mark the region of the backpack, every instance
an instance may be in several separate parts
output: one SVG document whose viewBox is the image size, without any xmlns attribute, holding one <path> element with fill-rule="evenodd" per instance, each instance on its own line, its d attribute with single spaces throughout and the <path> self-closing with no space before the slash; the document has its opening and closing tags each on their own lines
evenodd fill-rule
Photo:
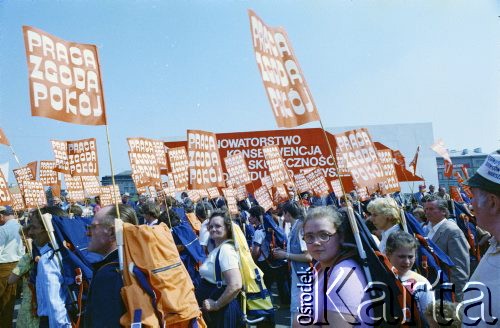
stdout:
<svg viewBox="0 0 500 328">
<path fill-rule="evenodd" d="M 265 237 L 262 243 L 261 247 L 261 251 L 270 267 L 273 268 L 277 268 L 287 264 L 286 260 L 283 259 L 279 260 L 273 258 L 272 250 L 275 248 L 280 248 L 286 250 L 286 236 L 282 228 L 277 225 L 273 218 L 271 214 L 265 213 L 263 216 L 263 228 L 265 232 Z"/>
<path fill-rule="evenodd" d="M 236 251 L 238 252 L 240 261 L 240 268 L 242 279 L 241 303 L 243 308 L 243 319 L 248 323 L 255 323 L 274 316 L 274 308 L 271 300 L 271 296 L 264 283 L 263 273 L 253 260 L 244 234 L 239 226 L 233 222 L 232 225 L 233 239 Z"/>
<path fill-rule="evenodd" d="M 193 284 L 180 258 L 171 232 L 164 223 L 150 227 L 144 225 L 138 226 L 123 222 L 123 246 L 119 246 L 123 251 L 123 269 L 124 286 L 121 292 L 127 312 L 120 318 L 120 324 L 127 327 L 138 321 L 134 316 L 140 309 L 140 321 L 143 327 L 206 327 L 195 297 Z M 120 245 L 119 222 L 114 224 L 117 231 L 117 240 Z"/>
</svg>

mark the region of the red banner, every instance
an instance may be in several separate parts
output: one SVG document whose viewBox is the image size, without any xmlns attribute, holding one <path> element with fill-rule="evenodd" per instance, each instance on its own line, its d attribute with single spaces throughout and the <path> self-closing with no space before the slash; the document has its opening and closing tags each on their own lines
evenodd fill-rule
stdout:
<svg viewBox="0 0 500 328">
<path fill-rule="evenodd" d="M 383 194 L 387 194 L 395 192 L 401 190 L 397 175 L 391 150 L 377 150 L 377 154 L 382 166 L 384 174 L 385 181 L 380 184 L 381 191 Z"/>
<path fill-rule="evenodd" d="M 161 186 L 161 181 L 160 170 L 157 164 L 155 155 L 151 153 L 140 153 L 128 151 L 129 159 L 135 185 L 140 188 L 140 187 L 157 185 Z"/>
<path fill-rule="evenodd" d="M 263 185 L 255 191 L 255 198 L 261 207 L 263 207 L 266 211 L 270 209 L 274 206 L 270 193 L 268 189 L 265 185 Z"/>
<path fill-rule="evenodd" d="M 113 187 L 113 185 L 109 185 L 107 186 L 102 186 L 101 189 L 101 196 L 100 194 L 101 203 L 102 207 L 110 205 L 119 204 L 121 203 L 121 198 L 120 191 L 118 186 Z"/>
<path fill-rule="evenodd" d="M 352 176 L 354 183 L 361 187 L 373 187 L 385 181 L 384 172 L 380 161 L 378 157 L 375 145 L 372 141 L 367 129 L 363 128 L 333 135 L 336 141 L 337 162 L 340 168 L 346 169 Z"/>
<path fill-rule="evenodd" d="M 219 197 L 221 196 L 218 188 L 216 187 L 211 187 L 206 189 L 208 193 L 210 199 L 214 199 Z"/>
<path fill-rule="evenodd" d="M 450 195 L 453 200 L 457 202 L 463 203 L 464 201 L 461 195 L 459 188 L 456 186 L 450 186 Z"/>
<path fill-rule="evenodd" d="M 295 174 L 294 176 L 295 184 L 298 193 L 302 193 L 307 192 L 312 190 L 311 185 L 310 187 L 309 183 L 304 175 L 305 174 Z"/>
<path fill-rule="evenodd" d="M 31 107 L 32 116 L 40 116 L 71 123 L 87 125 L 106 125 L 105 107 L 97 49 L 95 45 L 81 44 L 66 41 L 33 27 L 23 26 L 23 31 L 29 75 L 29 80 Z"/>
<path fill-rule="evenodd" d="M 247 190 L 245 185 L 242 185 L 238 187 L 234 190 L 236 191 L 235 196 L 237 200 L 237 201 L 241 201 L 245 199 L 248 195 Z"/>
<path fill-rule="evenodd" d="M 279 186 L 289 181 L 288 173 L 280 153 L 279 147 L 275 145 L 271 145 L 269 146 L 264 146 L 262 149 L 271 178 L 274 186 Z"/>
<path fill-rule="evenodd" d="M 230 214 L 236 215 L 240 213 L 237 206 L 237 202 L 235 196 L 235 190 L 232 188 L 222 188 L 222 189 L 224 196 Z"/>
<path fill-rule="evenodd" d="M 205 189 L 211 187 L 224 187 L 224 179 L 221 160 L 220 159 L 217 144 L 217 139 L 214 133 L 197 130 L 187 130 L 189 164 L 189 185 L 190 189 Z"/>
<path fill-rule="evenodd" d="M 319 196 L 325 196 L 329 194 L 329 188 L 325 178 L 320 169 L 316 169 L 306 174 L 305 175 L 306 178 L 314 193 Z"/>
<path fill-rule="evenodd" d="M 60 181 L 58 172 L 54 171 L 54 170 L 56 166 L 56 162 L 54 161 L 42 161 L 44 160 L 40 161 L 40 169 L 39 176 L 40 180 L 44 186 L 47 186 L 60 185 Z"/>
<path fill-rule="evenodd" d="M 26 180 L 22 182 L 23 186 L 23 191 L 24 201 L 27 208 L 43 207 L 47 204 L 46 195 L 42 183 L 38 181 L 32 180 Z"/>
<path fill-rule="evenodd" d="M 29 163 L 25 166 L 29 167 L 35 180 L 37 179 L 37 170 L 38 162 L 36 161 L 34 161 Z"/>
<path fill-rule="evenodd" d="M 71 141 L 60 141 L 52 140 L 51 142 L 54 154 L 56 165 L 54 171 L 72 175 L 70 176 L 91 176 L 89 175 L 97 176 L 99 175 L 97 150 L 96 145 L 96 139 L 94 138 Z"/>
<path fill-rule="evenodd" d="M 452 162 L 445 161 L 444 164 L 444 173 L 443 173 L 445 177 L 450 178 L 452 176 L 453 172 L 453 166 Z"/>
<path fill-rule="evenodd" d="M 187 153 L 185 147 L 177 147 L 168 149 L 168 156 L 172 175 L 175 187 L 183 190 L 188 188 L 189 179 L 188 172 L 188 158 Z"/>
<path fill-rule="evenodd" d="M 5 145 L 10 146 L 10 143 L 8 139 L 1 128 L 0 129 L 0 144 L 4 144 Z"/>
<path fill-rule="evenodd" d="M 225 157 L 224 160 L 225 166 L 230 179 L 234 187 L 238 187 L 247 184 L 251 182 L 251 180 L 244 156 L 242 153 L 237 153 L 233 155 Z"/>
<path fill-rule="evenodd" d="M 343 193 L 342 187 L 339 180 L 337 178 L 336 180 L 332 180 L 331 183 L 332 189 L 335 194 L 336 197 L 339 198 L 343 196 L 344 196 L 344 191 Z"/>
<path fill-rule="evenodd" d="M 93 176 L 82 176 L 81 179 L 83 186 L 83 188 L 87 196 L 95 197 L 101 194 L 101 188 L 100 183 L 97 177 Z"/>
<path fill-rule="evenodd" d="M 166 169 L 167 167 L 166 152 L 166 148 L 163 141 L 156 140 L 144 138 L 127 138 L 128 145 L 131 152 L 140 153 L 149 153 L 154 155 L 156 159 L 156 163 L 160 169 Z"/>
<path fill-rule="evenodd" d="M 470 179 L 469 178 L 468 170 L 466 166 L 463 163 L 461 166 L 461 169 L 463 173 L 466 180 Z"/>
<path fill-rule="evenodd" d="M 12 206 L 13 210 L 17 211 L 21 211 L 27 208 L 25 206 L 23 197 L 21 193 L 11 193 L 12 199 Z"/>
<path fill-rule="evenodd" d="M 281 127 L 295 127 L 313 121 L 319 121 L 319 115 L 306 82 L 302 71 L 295 56 L 291 45 L 284 29 L 268 27 L 255 13 L 249 10 L 250 25 L 252 36 L 253 46 L 258 67 L 278 126 Z"/>
<path fill-rule="evenodd" d="M 0 171 L 0 205 L 3 206 L 12 205 L 13 201 L 11 194 L 4 176 L 1 170 Z"/>
<path fill-rule="evenodd" d="M 32 174 L 32 172 L 30 168 L 26 166 L 13 170 L 14 176 L 17 182 L 21 192 L 23 195 L 24 190 L 22 189 L 24 188 L 23 183 L 25 181 L 35 180 Z"/>
</svg>

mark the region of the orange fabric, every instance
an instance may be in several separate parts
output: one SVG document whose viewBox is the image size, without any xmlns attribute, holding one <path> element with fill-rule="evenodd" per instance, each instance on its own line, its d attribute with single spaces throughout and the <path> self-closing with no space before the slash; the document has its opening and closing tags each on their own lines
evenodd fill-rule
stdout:
<svg viewBox="0 0 500 328">
<path fill-rule="evenodd" d="M 186 215 L 188 219 L 191 226 L 197 235 L 199 234 L 201 227 L 201 223 L 198 219 L 194 213 L 186 213 Z"/>
<path fill-rule="evenodd" d="M 200 317 L 201 313 L 195 297 L 193 284 L 181 260 L 171 233 L 167 226 L 163 223 L 151 227 L 143 225 L 139 226 L 124 223 L 124 286 L 122 290 L 122 296 L 128 312 L 121 318 L 120 323 L 125 326 L 129 326 L 133 318 L 134 310 L 138 308 L 143 310 L 142 319 L 143 327 L 160 327 L 160 323 L 156 320 L 155 311 L 152 306 L 150 297 L 145 293 L 128 270 L 130 263 L 134 263 L 145 274 L 157 297 L 157 305 L 158 314 L 163 325 L 170 326 Z"/>
</svg>

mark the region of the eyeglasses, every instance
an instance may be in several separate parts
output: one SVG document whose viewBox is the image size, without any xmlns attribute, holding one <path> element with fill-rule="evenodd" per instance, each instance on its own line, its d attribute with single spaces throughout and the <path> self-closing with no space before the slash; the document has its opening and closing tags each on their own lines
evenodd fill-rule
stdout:
<svg viewBox="0 0 500 328">
<path fill-rule="evenodd" d="M 86 229 L 87 231 L 91 231 L 95 229 L 98 226 L 112 227 L 110 226 L 112 225 L 100 223 L 91 223 L 93 224 L 86 225 Z"/>
<path fill-rule="evenodd" d="M 329 241 L 332 236 L 336 235 L 336 233 L 332 234 L 327 232 L 321 232 L 316 235 L 317 234 L 306 234 L 303 236 L 303 240 L 308 244 L 312 244 L 318 240 L 325 243 Z"/>
</svg>

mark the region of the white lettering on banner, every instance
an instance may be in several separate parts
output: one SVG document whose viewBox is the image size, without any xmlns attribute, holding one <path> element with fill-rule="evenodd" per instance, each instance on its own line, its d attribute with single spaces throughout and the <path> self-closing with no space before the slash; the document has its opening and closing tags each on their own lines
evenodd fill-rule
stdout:
<svg viewBox="0 0 500 328">
<path fill-rule="evenodd" d="M 105 124 L 104 106 L 96 46 L 68 42 L 36 29 L 26 26 L 23 27 L 28 65 L 30 73 L 30 88 L 32 103 L 32 109 L 41 111 L 35 115 L 48 117 L 64 121 L 84 124 L 97 125 Z M 45 112 L 49 107 L 49 113 Z M 69 118 L 66 114 L 71 114 Z"/>
<path fill-rule="evenodd" d="M 43 206 L 47 203 L 46 198 L 45 192 L 43 186 L 39 181 L 31 180 L 23 181 L 23 190 L 24 198 L 26 206 L 30 208 L 33 207 L 38 207 Z"/>
<path fill-rule="evenodd" d="M 337 152 L 338 160 L 342 165 L 342 167 L 348 170 L 351 174 L 355 183 L 363 187 L 371 187 L 384 182 L 384 174 L 382 166 L 378 158 L 376 149 L 366 129 L 359 129 L 345 132 L 334 136 L 337 144 Z"/>
<path fill-rule="evenodd" d="M 377 150 L 377 154 L 382 166 L 385 181 L 381 183 L 382 190 L 384 194 L 400 191 L 400 187 L 396 172 L 394 165 L 394 162 L 391 150 Z"/>
<path fill-rule="evenodd" d="M 189 180 L 188 179 L 188 164 L 189 164 L 187 155 L 186 151 L 184 147 L 173 148 L 169 149 L 168 154 L 173 178 L 175 186 L 182 188 L 187 188 Z"/>
<path fill-rule="evenodd" d="M 12 198 L 6 181 L 3 174 L 0 169 L 0 205 L 4 206 L 6 205 L 10 205 L 12 201 Z"/>
<path fill-rule="evenodd" d="M 262 148 L 268 169 L 269 169 L 270 175 L 274 185 L 277 186 L 281 185 L 288 181 L 289 181 L 287 170 L 284 163 L 279 150 L 279 147 L 275 145 L 269 145 L 271 146 L 266 146 Z"/>
<path fill-rule="evenodd" d="M 58 185 L 60 181 L 59 182 L 59 177 L 58 172 L 54 171 L 56 167 L 56 162 L 54 161 L 40 161 L 40 171 L 39 169 L 40 182 L 45 186 Z"/>
<path fill-rule="evenodd" d="M 138 153 L 150 153 L 155 155 L 156 160 L 158 167 L 166 167 L 166 156 L 165 147 L 162 141 L 143 138 L 127 138 L 128 143 L 129 145 L 130 151 Z"/>
<path fill-rule="evenodd" d="M 193 189 L 200 189 L 218 186 L 224 186 L 223 174 L 215 135 L 212 133 L 201 131 L 187 130 L 188 140 L 189 172 L 189 186 Z"/>
<path fill-rule="evenodd" d="M 236 187 L 250 183 L 251 179 L 248 170 L 244 157 L 240 152 L 239 154 L 235 154 L 231 156 L 224 158 L 224 161 L 226 166 L 226 170 L 231 180 L 233 185 Z"/>
<path fill-rule="evenodd" d="M 294 55 L 287 37 L 284 30 L 277 28 L 271 28 L 265 25 L 254 13 L 250 12 L 250 20 L 255 57 L 273 112 L 279 127 L 292 127 L 316 120 L 319 120 L 319 116 L 299 66 Z"/>
<path fill-rule="evenodd" d="M 305 175 L 306 179 L 316 195 L 321 196 L 328 195 L 329 193 L 329 188 L 325 178 L 323 174 L 320 169 L 316 169 L 306 174 Z"/>
<path fill-rule="evenodd" d="M 82 140 L 72 141 L 68 141 L 67 144 L 68 157 L 69 171 L 70 175 L 75 176 L 88 176 L 92 175 L 97 176 L 98 174 L 98 164 L 96 144 L 96 139 L 84 139 Z"/>
<path fill-rule="evenodd" d="M 294 135 L 290 136 L 273 136 L 254 138 L 238 138 L 224 139 L 218 140 L 218 147 L 223 149 L 228 148 L 257 147 L 261 147 L 271 145 L 285 146 L 290 145 L 300 145 L 301 141 L 301 137 L 298 135 Z"/>
<path fill-rule="evenodd" d="M 151 153 L 138 153 L 129 151 L 129 159 L 133 174 L 136 187 L 141 187 L 154 184 L 161 181 L 160 171 L 156 160 L 156 156 Z"/>
<path fill-rule="evenodd" d="M 265 210 L 266 211 L 272 208 L 273 206 L 273 202 L 270 195 L 268 188 L 264 185 L 261 186 L 261 187 L 256 190 L 255 191 L 255 197 L 260 206 L 262 206 Z"/>
</svg>

